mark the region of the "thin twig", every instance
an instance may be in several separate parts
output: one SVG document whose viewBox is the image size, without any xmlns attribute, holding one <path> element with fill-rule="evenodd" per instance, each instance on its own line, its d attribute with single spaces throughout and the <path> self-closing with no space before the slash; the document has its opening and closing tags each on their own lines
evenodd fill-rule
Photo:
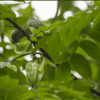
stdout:
<svg viewBox="0 0 100 100">
<path fill-rule="evenodd" d="M 17 59 L 24 56 L 31 54 L 33 53 L 27 53 L 22 55 L 21 55 L 17 57 L 10 61 L 11 63 Z M 42 53 L 36 53 L 34 54 L 38 54 L 42 55 Z"/>
</svg>

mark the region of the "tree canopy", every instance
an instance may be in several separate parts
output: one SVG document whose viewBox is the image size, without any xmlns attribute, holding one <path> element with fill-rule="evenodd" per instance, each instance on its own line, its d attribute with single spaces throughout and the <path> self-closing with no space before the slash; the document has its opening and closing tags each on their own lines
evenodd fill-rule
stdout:
<svg viewBox="0 0 100 100">
<path fill-rule="evenodd" d="M 16 11 L 19 15 L 18 18 L 13 10 L 13 7 L 17 7 L 20 5 L 25 3 L 25 1 L 20 2 L 17 0 L 20 3 L 12 4 L 0 4 L 0 100 L 100 100 L 100 42 L 100 1 L 91 1 L 95 4 L 91 5 L 88 5 L 88 9 L 82 11 L 77 7 L 73 5 L 74 1 L 70 0 L 66 1 L 62 1 L 58 0 L 57 3 L 57 10 L 54 18 L 51 18 L 45 21 L 41 21 L 35 12 L 35 8 L 32 7 L 31 2 L 28 2 L 28 6 L 24 9 L 21 8 Z M 71 16 L 66 19 L 62 18 L 64 13 L 69 10 L 73 12 L 73 16 Z M 9 42 L 4 41 L 6 36 L 9 40 Z M 30 56 L 31 60 L 26 59 L 26 56 Z M 60 9 L 60 15 L 58 13 Z"/>
</svg>

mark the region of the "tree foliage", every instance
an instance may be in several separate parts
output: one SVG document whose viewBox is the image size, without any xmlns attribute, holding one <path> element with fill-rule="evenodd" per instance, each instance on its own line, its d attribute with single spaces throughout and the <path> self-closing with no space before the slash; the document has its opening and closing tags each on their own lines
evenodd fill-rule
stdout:
<svg viewBox="0 0 100 100">
<path fill-rule="evenodd" d="M 94 5 L 90 6 L 88 4 L 88 10 L 82 11 L 78 8 L 73 5 L 73 1 L 61 1 L 57 0 L 57 11 L 54 18 L 51 18 L 46 21 L 40 21 L 38 16 L 35 13 L 35 9 L 33 9 L 30 1 L 27 8 L 17 10 L 20 16 L 16 18 L 16 14 L 13 12 L 12 8 L 20 5 L 24 3 L 12 4 L 0 4 L 0 46 L 3 50 L 3 52 L 0 52 L 0 100 L 100 100 L 100 78 L 99 80 L 100 72 L 100 17 L 100 1 L 94 1 Z M 69 17 L 66 19 L 63 18 L 63 14 L 70 9 L 73 13 L 73 16 Z M 7 36 L 11 42 L 5 42 L 4 37 Z M 29 61 L 24 57 L 30 54 L 31 60 Z M 82 77 L 80 78 L 77 76 L 73 73 L 77 73 Z M 58 15 L 59 8 L 61 13 Z M 21 72 L 25 71 L 26 75 Z"/>
</svg>

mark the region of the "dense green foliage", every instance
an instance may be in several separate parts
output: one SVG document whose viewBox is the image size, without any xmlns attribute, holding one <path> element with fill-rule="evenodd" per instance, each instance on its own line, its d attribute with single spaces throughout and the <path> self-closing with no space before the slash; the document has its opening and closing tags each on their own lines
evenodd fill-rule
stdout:
<svg viewBox="0 0 100 100">
<path fill-rule="evenodd" d="M 15 16 L 17 15 L 13 12 L 12 7 L 18 6 L 22 3 L 14 4 L 3 4 L 5 5 L 0 4 L 0 36 L 1 40 L 0 42 L 0 46 L 3 50 L 3 52 L 0 52 L 0 100 L 100 100 L 100 77 L 99 79 L 100 73 L 100 16 L 100 1 L 94 1 L 94 6 L 88 6 L 88 8 L 85 12 L 80 10 L 76 7 L 72 5 L 72 1 L 58 1 L 58 10 L 61 9 L 60 15 L 50 19 L 46 21 L 42 22 L 39 19 L 35 14 L 35 10 L 31 6 L 31 2 L 29 2 L 29 6 L 24 9 L 20 8 L 17 12 L 21 15 L 18 17 Z M 71 17 L 68 17 L 67 20 L 64 20 L 63 15 L 66 10 L 71 10 L 75 14 Z M 75 77 L 73 72 L 76 72 L 80 74 L 82 78 L 80 80 L 76 75 Z M 32 60 L 30 62 L 24 57 L 29 54 Z M 10 42 L 5 42 L 4 39 L 5 35 L 9 38 Z M 26 73 L 26 75 L 23 74 L 21 67 Z M 38 53 L 39 57 L 36 57 Z M 9 47 L 11 48 L 6 48 Z"/>
</svg>

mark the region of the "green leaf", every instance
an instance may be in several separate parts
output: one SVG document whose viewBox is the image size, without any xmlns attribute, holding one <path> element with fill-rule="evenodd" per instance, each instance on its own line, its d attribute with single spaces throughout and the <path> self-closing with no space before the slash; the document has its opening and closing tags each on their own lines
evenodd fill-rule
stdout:
<svg viewBox="0 0 100 100">
<path fill-rule="evenodd" d="M 64 26 L 66 27 L 61 28 L 59 32 L 60 38 L 60 47 L 62 52 L 65 52 L 66 50 L 66 46 L 68 48 L 69 45 L 77 44 L 76 41 L 79 35 L 79 33 L 76 27 L 75 27 L 70 30 L 69 31 L 69 27 L 68 26 Z M 74 44 L 74 42 L 75 42 L 75 43 Z M 69 51 L 70 51 L 70 50 L 69 49 Z"/>
<path fill-rule="evenodd" d="M 51 90 L 51 87 L 47 86 L 49 87 L 42 86 L 41 87 L 37 87 L 37 92 L 39 93 L 43 92 L 47 92 Z"/>
<path fill-rule="evenodd" d="M 3 57 L 0 57 L 0 62 L 2 61 L 6 61 L 5 60 Z"/>
<path fill-rule="evenodd" d="M 6 45 L 10 45 L 10 43 L 7 43 L 3 41 L 1 42 L 0 43 L 0 47 L 5 47 Z"/>
<path fill-rule="evenodd" d="M 49 81 L 54 80 L 55 76 L 55 68 L 49 64 L 46 64 L 44 67 L 44 72 L 42 80 L 48 80 Z"/>
<path fill-rule="evenodd" d="M 36 34 L 40 32 L 40 30 L 38 29 L 36 29 L 31 32 L 34 34 Z"/>
<path fill-rule="evenodd" d="M 24 9 L 21 8 L 17 10 L 21 17 L 22 16 L 29 18 L 34 16 L 33 11 L 34 13 L 34 10 L 31 5 L 31 2 L 27 4 L 29 5 Z"/>
<path fill-rule="evenodd" d="M 42 37 L 44 35 L 43 32 L 41 32 L 36 35 L 38 37 Z"/>
<path fill-rule="evenodd" d="M 16 79 L 11 79 L 9 75 L 3 75 L 5 76 L 0 76 L 0 80 L 1 84 L 0 85 L 0 89 L 6 87 L 7 88 L 8 87 L 10 89 L 14 88 L 17 84 L 18 86 L 19 81 Z"/>
<path fill-rule="evenodd" d="M 23 73 L 23 71 L 22 73 L 20 69 L 18 72 L 17 70 L 17 76 L 19 80 L 19 84 L 24 85 L 26 85 L 27 84 L 26 77 Z"/>
<path fill-rule="evenodd" d="M 4 29 L 4 24 L 3 20 L 0 20 L 0 35 L 1 35 Z"/>
<path fill-rule="evenodd" d="M 30 62 L 26 64 L 26 77 L 28 85 L 32 86 L 33 85 L 38 81 L 41 80 L 42 76 L 41 70 L 41 66 L 38 64 L 34 62 L 32 62 L 34 63 Z"/>
<path fill-rule="evenodd" d="M 78 41 L 76 40 L 72 42 L 66 49 L 67 52 L 71 55 L 77 50 L 78 46 Z"/>
<path fill-rule="evenodd" d="M 70 56 L 68 52 L 65 52 L 58 57 L 57 58 L 56 60 L 55 58 L 55 64 L 61 63 L 61 62 L 65 60 Z"/>
<path fill-rule="evenodd" d="M 96 6 L 100 6 L 100 1 L 94 1 L 94 5 Z"/>
<path fill-rule="evenodd" d="M 62 63 L 56 68 L 55 73 L 55 79 L 63 81 L 67 81 L 71 76 L 71 69 L 70 65 L 67 61 Z"/>
<path fill-rule="evenodd" d="M 1 83 L 0 83 L 0 96 L 5 99 L 4 100 L 6 100 L 6 99 L 9 100 L 9 99 L 6 98 L 6 96 L 9 96 L 5 94 L 8 94 L 8 91 L 13 90 L 13 91 L 16 91 L 22 94 L 23 92 L 27 92 L 28 89 L 28 87 L 23 87 L 23 86 L 19 85 L 19 82 L 18 79 L 12 79 L 12 78 L 11 79 L 9 75 L 6 75 L 6 76 L 0 76 L 0 81 Z M 12 96 L 10 99 L 11 100 L 11 98 L 13 98 L 14 95 L 16 95 L 16 94 L 10 96 Z M 8 98 L 9 98 L 9 97 Z M 13 100 L 14 100 L 14 99 Z"/>
<path fill-rule="evenodd" d="M 7 66 L 9 68 L 16 72 L 17 72 L 17 69 L 15 65 L 11 65 L 11 63 L 8 63 Z"/>
<path fill-rule="evenodd" d="M 35 84 L 35 82 L 37 74 L 37 64 L 36 63 L 28 62 L 26 65 L 26 77 L 28 85 L 33 86 L 31 85 Z"/>
<path fill-rule="evenodd" d="M 47 47 L 47 51 L 50 56 L 53 60 L 54 62 L 55 60 L 59 55 L 59 50 L 60 38 L 58 33 L 54 33 L 56 34 L 51 35 L 48 41 Z"/>
<path fill-rule="evenodd" d="M 12 89 L 15 88 L 18 84 L 19 81 L 17 79 L 11 79 L 7 74 L 6 76 L 0 76 L 0 82 L 2 83 L 0 84 L 0 91 L 2 88 L 8 88 L 8 89 Z M 1 91 L 0 92 L 1 92 Z"/>
<path fill-rule="evenodd" d="M 76 53 L 72 55 L 70 59 L 70 62 L 74 70 L 78 72 L 81 76 L 87 79 L 90 79 L 92 75 L 92 72 L 91 67 L 89 63 L 86 58 L 81 55 L 77 53 Z"/>
<path fill-rule="evenodd" d="M 80 42 L 79 46 L 91 57 L 96 60 L 100 60 L 100 51 L 96 44 L 88 40 L 83 40 L 85 41 Z"/>
<path fill-rule="evenodd" d="M 16 53 L 21 53 L 25 51 L 26 51 L 30 44 L 30 41 L 26 40 L 27 41 L 20 42 L 15 44 L 15 45 L 14 49 Z"/>
<path fill-rule="evenodd" d="M 41 31 L 45 31 L 47 28 L 46 24 L 45 26 L 40 26 L 39 29 Z"/>
<path fill-rule="evenodd" d="M 22 84 L 26 85 L 27 84 L 25 75 L 20 71 L 20 70 L 16 72 L 10 68 L 6 67 L 5 67 L 1 69 L 0 70 L 0 76 L 7 75 L 9 75 L 11 78 L 18 79 L 20 84 Z"/>
<path fill-rule="evenodd" d="M 26 100 L 36 97 L 36 95 L 34 91 L 35 90 L 30 90 L 26 92 L 23 92 L 19 90 L 20 91 L 16 90 L 12 89 L 14 90 L 8 90 L 8 91 L 5 97 L 5 100 Z"/>
<path fill-rule="evenodd" d="M 52 33 L 53 33 L 57 31 L 57 27 L 54 27 L 49 30 L 51 34 Z"/>
<path fill-rule="evenodd" d="M 0 10 L 1 8 L 0 12 L 1 12 L 5 15 L 7 15 L 4 17 L 9 17 L 13 19 L 15 18 L 15 12 L 14 14 L 13 10 L 11 10 L 8 6 L 0 4 Z M 8 14 L 8 12 L 9 12 L 9 13 Z"/>
<path fill-rule="evenodd" d="M 37 41 L 37 38 L 35 36 L 31 36 L 30 39 L 32 41 Z"/>
<path fill-rule="evenodd" d="M 92 17 L 91 13 L 86 13 L 82 12 L 78 14 L 79 19 L 78 17 L 78 19 L 77 28 L 79 32 L 84 28 L 88 26 L 89 24 L 90 26 L 90 22 L 93 20 Z"/>
<path fill-rule="evenodd" d="M 91 92 L 89 87 L 93 87 L 93 85 L 89 82 L 85 80 L 78 80 L 74 81 L 74 89 L 80 91 L 80 92 L 84 92 L 87 93 L 83 96 L 87 96 L 85 97 L 89 98 L 91 97 Z"/>
<path fill-rule="evenodd" d="M 93 26 L 98 24 L 99 22 L 100 24 L 100 18 L 99 20 L 100 12 L 100 8 L 98 8 L 91 13 L 94 15 L 95 15 L 94 17 L 95 21 L 94 19 L 93 24 L 94 22 Z"/>
<path fill-rule="evenodd" d="M 26 63 L 27 65 L 28 61 L 24 60 L 22 64 L 22 68 L 24 71 L 26 67 Z"/>
<path fill-rule="evenodd" d="M 17 58 L 19 59 L 14 61 L 13 60 L 12 65 L 14 65 L 18 68 L 20 68 L 22 65 L 22 63 L 24 59 L 22 56 L 21 58 Z M 20 56 L 22 55 L 17 55 Z"/>
<path fill-rule="evenodd" d="M 92 75 L 92 80 L 96 82 L 98 81 L 99 77 L 99 75 L 98 70 L 99 70 L 96 62 L 92 63 L 91 63 Z"/>
<path fill-rule="evenodd" d="M 97 28 L 96 30 L 96 26 L 95 28 L 90 28 L 92 29 L 88 30 L 88 35 L 93 39 L 98 42 L 100 42 L 100 32 Z"/>
<path fill-rule="evenodd" d="M 9 62 L 0 62 L 0 67 L 1 69 L 5 67 L 8 63 Z"/>
<path fill-rule="evenodd" d="M 16 18 L 16 22 L 19 26 L 23 26 L 28 19 L 28 17 L 26 16 L 20 16 Z"/>
<path fill-rule="evenodd" d="M 15 51 L 13 50 L 15 49 L 5 49 L 3 52 L 3 56 L 7 58 L 12 56 L 16 55 Z M 8 54 L 8 52 L 9 52 L 9 53 Z"/>
<path fill-rule="evenodd" d="M 0 100 L 5 100 L 1 98 L 0 98 Z"/>
<path fill-rule="evenodd" d="M 35 47 L 32 52 L 32 53 L 36 52 L 36 50 L 40 49 L 45 43 L 48 39 L 50 36 L 46 36 L 48 35 L 44 36 L 38 41 L 38 42 L 35 46 Z"/>
<path fill-rule="evenodd" d="M 28 24 L 28 22 L 26 22 L 22 27 L 23 30 L 24 28 L 24 32 L 25 30 L 28 34 L 32 34 L 31 30 Z"/>
<path fill-rule="evenodd" d="M 27 22 L 30 24 L 28 25 L 34 27 L 38 28 L 40 26 L 44 26 L 44 23 L 43 23 L 35 18 L 30 18 L 30 20 L 29 18 Z"/>
<path fill-rule="evenodd" d="M 33 50 L 33 46 L 31 42 L 28 48 L 27 48 L 26 52 L 31 52 Z"/>
</svg>

